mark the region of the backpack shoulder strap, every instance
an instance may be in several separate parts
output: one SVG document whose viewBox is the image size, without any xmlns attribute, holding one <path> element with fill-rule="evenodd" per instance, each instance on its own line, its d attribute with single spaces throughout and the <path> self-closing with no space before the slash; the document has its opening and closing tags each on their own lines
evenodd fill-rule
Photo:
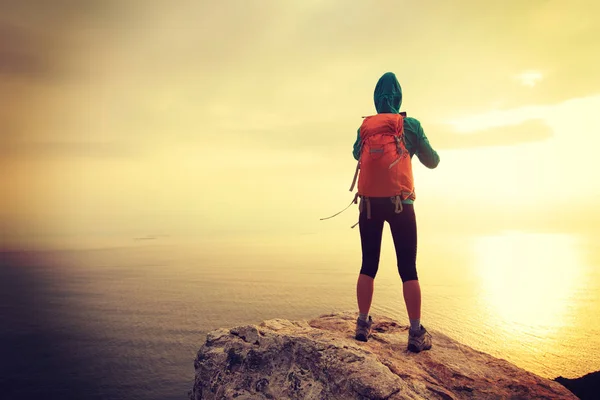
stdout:
<svg viewBox="0 0 600 400">
<path fill-rule="evenodd" d="M 398 114 L 398 116 L 396 122 L 396 135 L 401 136 L 403 133 L 403 118 L 402 114 Z"/>
</svg>

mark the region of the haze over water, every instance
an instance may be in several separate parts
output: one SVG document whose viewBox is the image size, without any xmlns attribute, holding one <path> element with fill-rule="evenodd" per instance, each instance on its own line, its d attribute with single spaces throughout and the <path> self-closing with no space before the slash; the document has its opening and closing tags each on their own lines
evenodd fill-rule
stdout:
<svg viewBox="0 0 600 400">
<path fill-rule="evenodd" d="M 180 398 L 193 379 L 193 356 L 209 329 L 272 318 L 311 318 L 330 311 L 355 309 L 354 286 L 361 261 L 355 208 L 329 221 L 318 221 L 350 203 L 349 187 L 355 166 L 350 151 L 363 115 L 374 113 L 373 88 L 383 72 L 394 71 L 403 89 L 403 111 L 420 120 L 442 163 L 433 172 L 415 163 L 419 241 L 418 270 L 423 287 L 423 324 L 543 376 L 576 376 L 599 369 L 600 303 L 599 295 L 600 183 L 595 174 L 598 169 L 600 78 L 596 65 L 600 47 L 600 3 L 594 1 L 412 2 L 347 3 L 340 0 L 305 1 L 139 2 L 0 1 L 0 188 L 0 245 L 2 252 L 3 339 L 20 368 L 4 368 L 1 375 L 26 378 L 34 375 L 32 359 L 74 385 L 94 382 L 98 398 L 123 391 L 142 398 Z M 386 230 L 373 311 L 406 320 L 389 234 Z"/>
</svg>

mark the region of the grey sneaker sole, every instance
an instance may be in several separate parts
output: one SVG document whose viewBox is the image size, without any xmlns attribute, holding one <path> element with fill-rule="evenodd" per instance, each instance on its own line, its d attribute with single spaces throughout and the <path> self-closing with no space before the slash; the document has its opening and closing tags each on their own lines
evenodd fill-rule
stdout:
<svg viewBox="0 0 600 400">
<path fill-rule="evenodd" d="M 424 349 L 418 349 L 420 348 L 413 344 L 409 344 L 408 346 L 408 350 L 415 353 L 418 353 L 422 351 L 429 350 L 432 348 L 432 345 L 429 345 L 422 348 Z"/>
<path fill-rule="evenodd" d="M 363 334 L 359 334 L 355 336 L 355 339 L 359 341 L 366 342 L 368 341 L 367 336 Z"/>
</svg>

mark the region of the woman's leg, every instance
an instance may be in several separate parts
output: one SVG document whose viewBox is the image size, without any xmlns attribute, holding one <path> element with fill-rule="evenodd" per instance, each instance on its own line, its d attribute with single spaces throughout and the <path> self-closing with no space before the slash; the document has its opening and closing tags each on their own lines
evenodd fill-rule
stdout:
<svg viewBox="0 0 600 400">
<path fill-rule="evenodd" d="M 357 291 L 357 299 L 359 311 L 359 314 L 368 315 L 371 306 L 374 289 L 374 278 L 364 274 L 359 274 L 356 291 Z"/>
<path fill-rule="evenodd" d="M 403 294 L 409 318 L 412 328 L 413 321 L 419 321 L 414 324 L 419 325 L 421 316 L 421 293 L 419 281 L 415 279 L 403 283 Z"/>
<path fill-rule="evenodd" d="M 360 214 L 359 220 L 362 254 L 362 264 L 357 283 L 357 301 L 360 314 L 368 315 L 371 306 L 374 288 L 374 280 L 379 266 L 384 220 L 376 215 L 379 213 L 373 212 L 371 219 L 367 219 L 365 211 Z"/>
<path fill-rule="evenodd" d="M 415 214 L 413 205 L 405 205 L 402 212 L 391 217 L 389 221 L 392 235 L 396 252 L 398 270 L 403 283 L 403 294 L 408 314 L 411 324 L 416 323 L 418 326 L 421 315 L 421 292 L 416 269 L 417 241 L 417 231 Z"/>
</svg>

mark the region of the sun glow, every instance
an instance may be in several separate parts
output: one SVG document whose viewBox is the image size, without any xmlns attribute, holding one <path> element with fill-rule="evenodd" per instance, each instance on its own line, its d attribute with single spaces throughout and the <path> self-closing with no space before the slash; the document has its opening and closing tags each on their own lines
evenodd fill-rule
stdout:
<svg viewBox="0 0 600 400">
<path fill-rule="evenodd" d="M 482 282 L 483 295 L 490 308 L 508 323 L 517 326 L 521 324 L 548 329 L 562 325 L 570 300 L 581 277 L 580 261 L 576 247 L 576 239 L 570 235 L 547 234 L 531 234 L 515 232 L 483 237 L 477 240 L 475 246 L 476 269 Z"/>
</svg>

